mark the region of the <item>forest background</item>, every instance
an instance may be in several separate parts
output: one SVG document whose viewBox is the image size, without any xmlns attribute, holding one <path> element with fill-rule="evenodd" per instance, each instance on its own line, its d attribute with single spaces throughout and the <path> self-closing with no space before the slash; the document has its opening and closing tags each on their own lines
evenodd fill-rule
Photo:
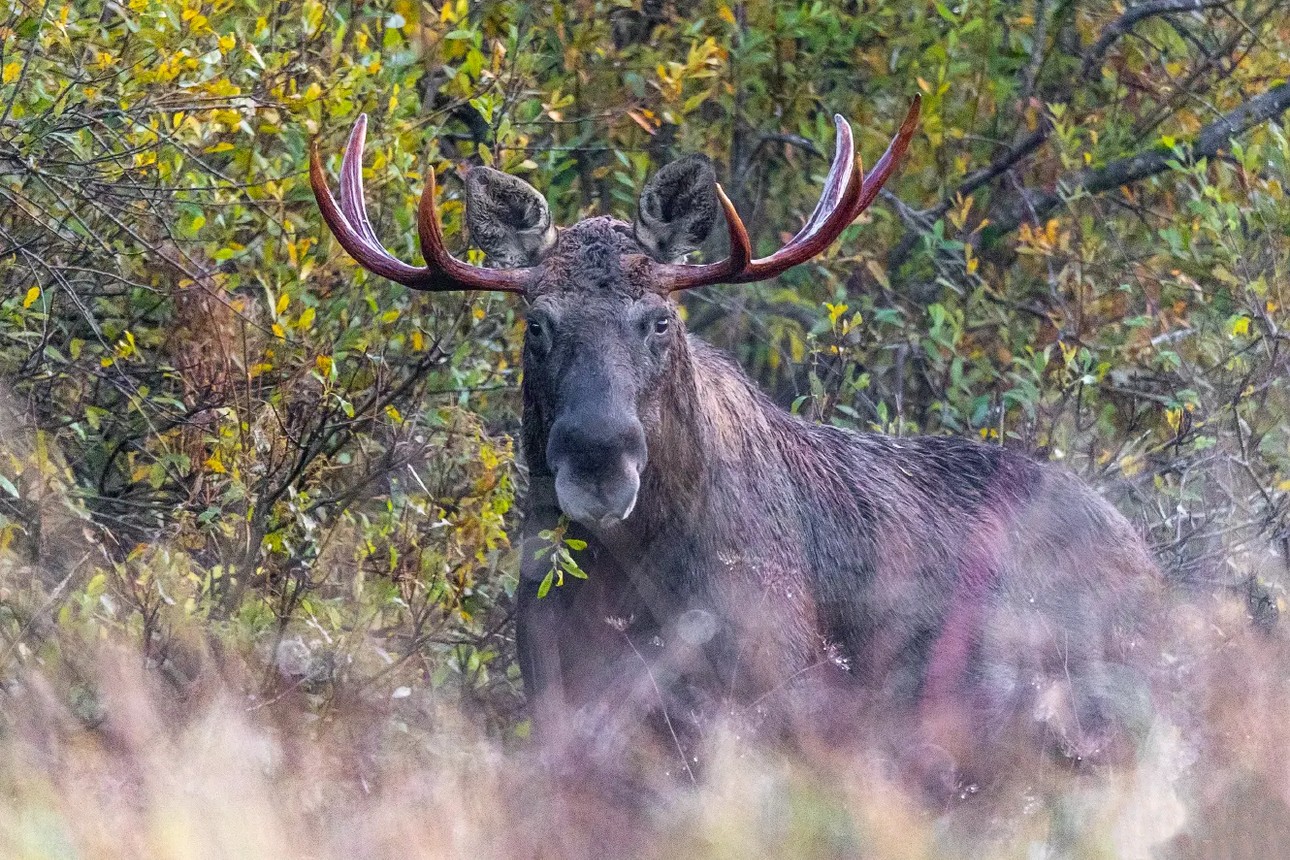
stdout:
<svg viewBox="0 0 1290 860">
<path fill-rule="evenodd" d="M 1284 0 L 711 2 L 576 0 L 569 2 L 170 0 L 5 2 L 0 12 L 0 740 L 12 753 L 0 768 L 0 846 L 5 856 L 126 855 L 205 856 L 193 844 L 236 845 L 246 796 L 288 811 L 256 822 L 291 851 L 306 830 L 322 855 L 398 821 L 400 804 L 358 830 L 335 806 L 426 768 L 441 775 L 521 746 L 528 730 L 511 629 L 518 547 L 515 499 L 526 481 L 515 443 L 523 307 L 510 297 L 415 294 L 357 268 L 323 228 L 305 173 L 310 140 L 335 154 L 361 111 L 371 116 L 364 177 L 376 231 L 398 257 L 417 260 L 413 215 L 427 165 L 439 171 L 446 235 L 464 253 L 460 172 L 481 163 L 522 175 L 545 193 L 560 224 L 594 213 L 630 218 L 647 175 L 690 151 L 709 154 L 762 254 L 793 234 L 814 205 L 832 147 L 832 114 L 850 117 L 866 160 L 877 158 L 915 92 L 923 96 L 922 126 L 905 164 L 874 207 L 819 260 L 762 286 L 709 288 L 683 299 L 690 329 L 731 352 L 780 404 L 814 420 L 893 434 L 961 433 L 1056 460 L 1091 481 L 1136 522 L 1178 589 L 1236 606 L 1228 621 L 1277 635 L 1290 574 L 1290 207 L 1287 203 L 1290 13 Z M 209 736 L 238 731 L 236 749 L 270 750 L 244 764 Z M 325 754 L 312 772 L 284 746 L 284 735 Z"/>
</svg>

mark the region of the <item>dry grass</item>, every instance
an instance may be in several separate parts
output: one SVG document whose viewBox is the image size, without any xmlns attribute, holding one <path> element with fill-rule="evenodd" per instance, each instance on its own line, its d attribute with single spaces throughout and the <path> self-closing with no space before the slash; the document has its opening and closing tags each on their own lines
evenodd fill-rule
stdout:
<svg viewBox="0 0 1290 860">
<path fill-rule="evenodd" d="M 588 777 L 573 758 L 540 758 L 523 743 L 510 748 L 481 734 L 467 712 L 421 688 L 384 706 L 336 701 L 320 715 L 297 690 L 287 689 L 268 699 L 245 695 L 254 686 L 211 658 L 199 681 L 180 691 L 146 668 L 131 648 L 102 644 L 82 663 L 78 681 L 29 672 L 9 685 L 3 701 L 7 724 L 0 740 L 0 854 L 7 858 L 388 858 L 517 856 L 798 857 L 1274 857 L 1290 836 L 1287 718 L 1290 714 L 1285 642 L 1253 630 L 1238 607 L 1204 601 L 1178 613 L 1174 700 L 1165 702 L 1133 766 L 1076 771 L 1054 768 L 1014 775 L 994 788 L 933 807 L 873 755 L 801 746 L 791 755 L 719 733 L 698 786 L 674 780 L 628 795 Z"/>
</svg>

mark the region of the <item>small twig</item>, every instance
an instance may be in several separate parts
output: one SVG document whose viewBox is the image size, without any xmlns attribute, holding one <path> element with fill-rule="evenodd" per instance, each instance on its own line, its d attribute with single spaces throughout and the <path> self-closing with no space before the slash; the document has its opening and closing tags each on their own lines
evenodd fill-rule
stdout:
<svg viewBox="0 0 1290 860">
<path fill-rule="evenodd" d="M 644 667 L 647 677 L 658 699 L 662 712 L 662 716 L 676 748 L 691 784 L 698 784 L 691 768 L 684 748 L 673 726 L 668 710 L 666 701 L 663 696 L 648 662 L 636 647 L 627 633 L 623 631 L 622 635 Z"/>
</svg>

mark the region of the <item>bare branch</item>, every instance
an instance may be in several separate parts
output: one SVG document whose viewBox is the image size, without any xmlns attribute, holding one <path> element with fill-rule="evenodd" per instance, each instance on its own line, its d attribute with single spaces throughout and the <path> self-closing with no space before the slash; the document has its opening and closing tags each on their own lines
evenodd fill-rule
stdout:
<svg viewBox="0 0 1290 860">
<path fill-rule="evenodd" d="M 1283 83 L 1251 99 L 1201 130 L 1189 149 L 1192 159 L 1213 158 L 1234 138 L 1290 109 L 1290 83 Z M 1097 194 L 1139 181 L 1167 170 L 1173 157 L 1171 152 L 1158 148 L 1114 161 L 1102 167 L 1081 171 L 1064 184 L 1067 197 L 1082 193 Z M 1064 197 L 1058 193 L 1028 191 L 1021 194 L 1019 200 L 993 224 L 996 231 L 1006 233 L 1016 228 L 1028 218 L 1041 218 L 1061 205 Z"/>
<path fill-rule="evenodd" d="M 1088 79 L 1096 68 L 1100 67 L 1106 53 L 1115 42 L 1128 33 L 1140 22 L 1150 17 L 1200 11 L 1227 5 L 1231 0 L 1149 0 L 1130 8 L 1105 30 L 1085 55 L 1079 75 L 1081 79 Z"/>
</svg>

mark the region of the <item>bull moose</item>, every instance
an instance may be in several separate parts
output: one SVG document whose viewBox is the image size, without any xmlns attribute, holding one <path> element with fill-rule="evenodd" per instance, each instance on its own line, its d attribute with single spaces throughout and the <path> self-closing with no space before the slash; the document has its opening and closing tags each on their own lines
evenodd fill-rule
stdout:
<svg viewBox="0 0 1290 860">
<path fill-rule="evenodd" d="M 841 717 L 878 713 L 951 756 L 957 771 L 1006 726 L 1021 729 L 1067 758 L 1103 757 L 1122 745 L 1125 709 L 1116 696 L 1144 647 L 1143 623 L 1159 577 L 1142 540 L 1112 506 L 1067 472 L 999 446 L 948 437 L 898 438 L 813 424 L 776 407 L 729 357 L 687 333 L 673 297 L 681 290 L 769 279 L 819 254 L 870 205 L 902 159 L 915 132 L 920 105 L 915 101 L 885 153 L 867 176 L 856 158 L 850 124 L 836 116 L 836 149 L 820 201 L 798 235 L 770 256 L 754 259 L 745 227 L 703 156 L 691 156 L 657 170 L 641 194 L 635 223 L 597 216 L 557 230 L 542 195 L 522 180 L 478 166 L 465 179 L 466 224 L 491 267 L 466 264 L 446 251 L 436 210 L 435 174 L 429 170 L 417 217 L 424 268 L 402 263 L 382 248 L 365 212 L 361 166 L 367 120 L 358 119 L 341 162 L 339 203 L 331 194 L 316 144 L 311 154 L 311 183 L 323 216 L 341 246 L 367 270 L 419 291 L 490 290 L 519 294 L 528 314 L 523 349 L 523 452 L 528 469 L 517 621 L 519 661 L 539 733 L 553 736 L 582 716 L 600 728 L 630 724 L 668 739 L 683 754 L 700 720 L 745 709 L 769 721 L 773 703 L 835 729 Z M 553 561 L 546 540 L 564 522 L 584 578 L 544 589 Z M 720 262 L 686 263 L 717 222 L 720 209 L 729 234 L 729 256 Z"/>
</svg>

